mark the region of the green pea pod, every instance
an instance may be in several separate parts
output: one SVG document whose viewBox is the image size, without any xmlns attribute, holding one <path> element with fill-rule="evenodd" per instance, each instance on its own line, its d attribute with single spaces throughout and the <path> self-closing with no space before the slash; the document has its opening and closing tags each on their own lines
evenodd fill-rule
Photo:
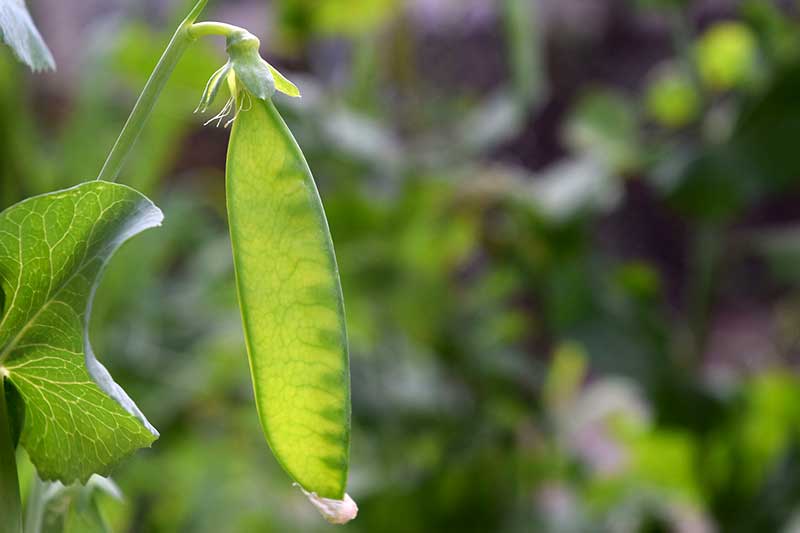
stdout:
<svg viewBox="0 0 800 533">
<path fill-rule="evenodd" d="M 311 496 L 323 499 L 352 501 L 345 494 L 349 460 L 350 418 L 349 360 L 343 301 L 335 255 L 324 211 L 313 178 L 302 152 L 271 101 L 252 98 L 252 105 L 240 112 L 233 126 L 227 161 L 227 204 L 239 300 L 259 417 L 269 445 L 283 468 Z"/>
</svg>

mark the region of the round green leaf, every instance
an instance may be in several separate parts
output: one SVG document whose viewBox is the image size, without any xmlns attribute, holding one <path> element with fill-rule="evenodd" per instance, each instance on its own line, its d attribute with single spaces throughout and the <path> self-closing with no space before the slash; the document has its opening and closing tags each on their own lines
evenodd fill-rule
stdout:
<svg viewBox="0 0 800 533">
<path fill-rule="evenodd" d="M 15 387 L 26 406 L 21 441 L 42 479 L 60 481 L 68 485 L 76 480 L 84 482 L 94 473 L 107 474 L 116 462 L 140 448 L 149 446 L 159 435 L 94 355 L 88 340 L 88 326 L 93 295 L 104 267 L 116 249 L 132 236 L 161 223 L 162 212 L 140 193 L 126 186 L 96 180 L 67 190 L 34 197 L 15 205 L 0 214 L 0 277 L 6 305 L 0 325 L 0 376 L 5 376 Z"/>
</svg>

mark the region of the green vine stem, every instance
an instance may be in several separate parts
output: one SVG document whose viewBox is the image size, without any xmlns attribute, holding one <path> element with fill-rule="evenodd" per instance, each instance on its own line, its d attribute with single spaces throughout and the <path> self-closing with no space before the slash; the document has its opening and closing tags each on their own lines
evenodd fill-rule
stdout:
<svg viewBox="0 0 800 533">
<path fill-rule="evenodd" d="M 199 0 L 190 13 L 179 26 L 152 73 L 98 176 L 97 180 L 115 181 L 142 131 L 161 93 L 182 56 L 191 44 L 199 38 L 211 35 L 229 37 L 237 33 L 247 32 L 241 28 L 221 22 L 195 22 L 205 7 L 208 0 Z"/>
<path fill-rule="evenodd" d="M 181 57 L 196 38 L 195 34 L 190 29 L 206 5 L 208 0 L 199 0 L 190 13 L 178 28 L 151 75 L 98 176 L 98 180 L 112 181 L 116 180 L 128 156 L 136 142 L 160 95 Z"/>
<path fill-rule="evenodd" d="M 5 378 L 0 372 L 0 533 L 20 533 L 22 529 L 22 510 L 17 469 L 15 449 L 11 432 L 11 421 L 6 403 L 5 388 Z"/>
</svg>

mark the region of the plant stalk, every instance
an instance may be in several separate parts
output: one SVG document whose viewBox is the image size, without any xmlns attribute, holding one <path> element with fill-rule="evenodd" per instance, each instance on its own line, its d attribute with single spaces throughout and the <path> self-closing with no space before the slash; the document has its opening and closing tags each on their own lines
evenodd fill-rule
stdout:
<svg viewBox="0 0 800 533">
<path fill-rule="evenodd" d="M 191 12 L 178 28 L 164 52 L 142 92 L 97 178 L 98 180 L 115 181 L 142 131 L 161 93 L 180 59 L 191 44 L 196 38 L 192 32 L 191 27 L 206 5 L 208 0 L 199 0 Z"/>
<path fill-rule="evenodd" d="M 34 473 L 31 488 L 26 501 L 26 506 L 24 526 L 24 533 L 40 533 L 42 529 L 42 524 L 44 516 L 45 505 L 47 500 L 45 496 L 46 483 L 39 478 L 38 474 Z"/>
<path fill-rule="evenodd" d="M 0 374 L 0 533 L 22 533 L 22 509 L 17 468 L 15 448 L 11 432 L 11 422 L 6 401 L 5 390 L 5 378 Z"/>
<path fill-rule="evenodd" d="M 689 312 L 693 345 L 693 351 L 691 365 L 698 365 L 707 347 L 711 312 L 716 286 L 716 274 L 723 250 L 723 238 L 719 227 L 712 224 L 704 224 L 696 229 L 693 245 L 693 255 L 692 260 L 695 274 L 689 286 Z"/>
</svg>

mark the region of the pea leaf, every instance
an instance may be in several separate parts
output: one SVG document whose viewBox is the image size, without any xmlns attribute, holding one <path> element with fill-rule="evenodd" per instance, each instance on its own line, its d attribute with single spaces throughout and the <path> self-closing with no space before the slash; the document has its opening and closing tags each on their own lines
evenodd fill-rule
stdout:
<svg viewBox="0 0 800 533">
<path fill-rule="evenodd" d="M 345 508 L 347 517 L 340 517 L 335 502 L 320 502 L 333 505 L 333 512 L 320 508 L 329 519 L 342 520 L 354 517 L 355 505 L 345 496 L 349 459 L 350 423 L 349 359 L 342 294 L 333 247 L 323 208 L 310 170 L 298 146 L 271 101 L 253 98 L 252 107 L 240 113 L 234 124 L 227 160 L 227 202 L 239 299 L 259 416 L 267 439 L 279 463 L 311 495 L 336 501 Z"/>
<path fill-rule="evenodd" d="M 0 35 L 5 43 L 12 48 L 17 57 L 34 71 L 55 69 L 55 61 L 50 51 L 42 38 L 31 17 L 23 0 L 0 0 Z"/>
<path fill-rule="evenodd" d="M 69 484 L 76 480 L 84 482 L 94 473 L 107 474 L 115 463 L 139 448 L 148 446 L 159 436 L 131 400 L 94 356 L 88 338 L 88 326 L 93 295 L 105 265 L 113 253 L 124 241 L 146 229 L 159 225 L 162 219 L 161 211 L 141 194 L 126 186 L 96 180 L 61 192 L 31 198 L 0 213 L 0 281 L 5 297 L 5 309 L 0 325 L 0 374 L 12 382 L 24 402 L 25 414 L 21 440 L 41 478 Z"/>
</svg>

